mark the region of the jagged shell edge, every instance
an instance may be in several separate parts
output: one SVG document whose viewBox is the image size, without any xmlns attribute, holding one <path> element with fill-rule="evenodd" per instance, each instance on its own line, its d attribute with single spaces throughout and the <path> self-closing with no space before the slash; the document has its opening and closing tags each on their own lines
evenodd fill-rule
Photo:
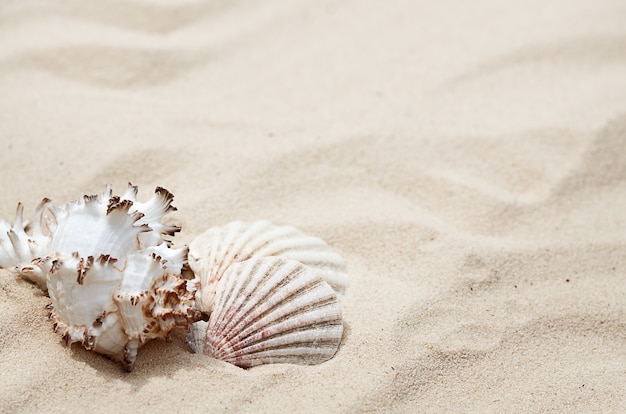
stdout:
<svg viewBox="0 0 626 414">
<path fill-rule="evenodd" d="M 136 218 L 138 226 L 148 225 L 154 232 L 146 232 L 140 236 L 141 248 L 160 244 L 164 242 L 169 246 L 171 242 L 164 238 L 173 235 L 181 229 L 177 226 L 172 226 L 161 223 L 161 219 L 168 213 L 177 209 L 172 205 L 174 195 L 162 187 L 155 188 L 155 195 L 143 204 L 136 199 L 138 188 L 129 183 L 126 193 L 121 197 L 113 196 L 111 186 L 107 185 L 99 197 L 95 195 L 84 195 L 62 207 L 56 206 L 49 206 L 50 200 L 45 197 L 36 209 L 31 234 L 27 234 L 23 219 L 23 205 L 19 202 L 13 226 L 0 219 L 0 267 L 8 269 L 30 281 L 34 282 L 44 290 L 47 290 L 46 281 L 46 276 L 30 263 L 35 259 L 40 259 L 53 254 L 51 250 L 52 236 L 57 229 L 59 220 L 66 215 L 68 210 L 83 207 L 87 204 L 99 204 L 102 211 L 108 214 L 111 210 L 127 207 L 126 212 Z M 50 211 L 52 217 L 44 215 L 45 211 Z"/>
<path fill-rule="evenodd" d="M 50 317 L 54 322 L 54 330 L 60 334 L 67 346 L 78 341 L 86 348 L 108 356 L 115 360 L 122 362 L 126 370 L 130 371 L 135 361 L 138 349 L 149 340 L 159 338 L 167 338 L 173 329 L 177 327 L 186 328 L 200 317 L 193 304 L 193 293 L 186 290 L 185 281 L 166 271 L 160 274 L 159 269 L 165 269 L 164 264 L 160 257 L 152 255 L 146 259 L 146 263 L 150 263 L 150 269 L 146 269 L 146 274 L 150 274 L 150 288 L 143 290 L 139 283 L 124 283 L 124 272 L 128 270 L 128 263 L 122 268 L 117 266 L 115 260 L 107 256 L 102 256 L 97 259 L 75 257 L 60 263 L 56 260 L 43 260 L 39 265 L 50 266 L 51 287 L 49 292 L 52 301 Z M 100 275 L 112 277 L 110 291 L 103 294 L 109 296 L 110 300 L 102 305 L 105 309 L 91 312 L 91 316 L 86 316 L 80 323 L 72 322 L 62 307 L 68 291 L 62 289 L 69 284 L 70 292 L 78 295 L 79 299 L 85 296 L 84 292 L 75 292 L 83 287 L 88 288 L 88 284 Z M 74 297 L 69 303 L 74 307 L 82 303 Z M 60 282 L 60 289 L 55 288 Z"/>
</svg>

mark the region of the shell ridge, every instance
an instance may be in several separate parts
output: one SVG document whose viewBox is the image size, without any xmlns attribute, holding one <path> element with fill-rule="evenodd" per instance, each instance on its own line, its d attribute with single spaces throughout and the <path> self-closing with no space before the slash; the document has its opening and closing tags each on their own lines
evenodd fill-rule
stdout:
<svg viewBox="0 0 626 414">
<path fill-rule="evenodd" d="M 337 253 L 331 249 L 325 241 L 317 237 L 309 236 L 292 226 L 282 225 L 275 225 L 267 221 L 256 221 L 250 222 L 234 221 L 220 227 L 212 227 L 196 238 L 190 245 L 189 265 L 196 275 L 196 285 L 198 289 L 196 296 L 199 305 L 204 312 L 211 313 L 217 292 L 217 285 L 231 265 L 257 257 L 274 256 L 295 260 L 320 271 L 320 276 L 342 295 L 350 284 L 344 259 Z"/>
<path fill-rule="evenodd" d="M 220 253 L 216 258 L 221 258 L 213 261 L 209 264 L 209 270 L 212 276 L 212 280 L 216 283 L 220 280 L 229 264 L 230 264 L 227 259 L 231 254 L 231 247 L 233 242 L 239 235 L 239 233 L 235 231 L 229 231 L 226 229 L 216 229 L 213 241 L 217 244 L 218 248 L 216 251 Z M 236 226 L 240 225 L 242 222 L 235 222 Z"/>
<path fill-rule="evenodd" d="M 250 241 L 255 235 L 257 233 L 267 227 L 268 222 L 260 221 L 251 226 L 247 226 L 247 223 L 243 222 L 235 222 L 238 223 L 229 230 L 228 237 L 224 241 L 224 246 L 227 246 L 227 253 L 222 256 L 223 258 L 216 273 L 222 278 L 224 273 L 233 262 L 242 262 L 249 258 L 249 254 L 245 253 L 243 250 Z"/>
<path fill-rule="evenodd" d="M 291 283 L 293 275 L 300 269 L 295 268 L 293 272 L 289 274 L 284 278 L 280 275 L 275 275 L 279 283 L 268 284 L 260 295 L 253 301 L 251 300 L 247 302 L 247 306 L 240 309 L 234 309 L 233 312 L 241 312 L 241 317 L 235 321 L 234 318 L 229 319 L 229 324 L 232 325 L 232 330 L 236 330 L 240 336 L 246 336 L 259 329 L 259 324 L 262 328 L 263 323 L 271 323 L 270 315 L 279 318 L 279 310 L 284 311 L 286 301 L 299 295 L 307 289 L 306 281 L 300 280 L 300 284 Z M 295 306 L 291 303 L 290 306 Z"/>
<path fill-rule="evenodd" d="M 245 244 L 242 242 L 242 251 L 244 247 L 246 251 L 241 255 L 249 258 L 254 254 L 256 257 L 261 256 L 258 252 L 265 246 L 272 243 L 276 240 L 285 237 L 285 232 L 283 228 L 274 226 L 269 221 L 257 221 L 259 222 L 245 223 L 244 224 L 249 227 L 244 231 L 249 235 L 246 239 Z"/>
<path fill-rule="evenodd" d="M 214 311 L 209 319 L 209 330 L 226 338 L 229 336 L 228 332 L 244 317 L 236 312 L 245 305 L 245 301 L 257 287 L 259 281 L 254 279 L 252 275 L 260 273 L 267 274 L 267 272 L 259 270 L 264 263 L 258 262 L 243 262 L 235 266 L 231 267 L 227 273 L 226 277 L 222 278 L 217 287 L 216 302 L 214 307 Z M 246 292 L 241 295 L 240 292 Z"/>
<path fill-rule="evenodd" d="M 285 247 L 277 248 L 273 246 L 268 246 L 267 250 L 259 252 L 259 255 L 268 256 L 280 256 L 288 259 L 295 260 L 309 266 L 329 272 L 324 274 L 324 279 L 339 292 L 343 293 L 349 284 L 346 269 L 345 262 L 339 254 L 323 250 L 316 251 L 313 249 L 321 247 L 317 245 L 308 245 L 304 244 L 300 247 L 307 249 L 303 251 L 293 247 L 289 248 Z"/>
<path fill-rule="evenodd" d="M 262 348 L 273 348 L 275 344 L 279 347 L 291 344 L 296 343 L 306 336 L 309 331 L 317 329 L 326 328 L 324 331 L 331 327 L 338 326 L 342 329 L 341 314 L 332 309 L 334 307 L 326 305 L 326 306 L 314 309 L 310 309 L 305 312 L 300 313 L 291 318 L 283 318 L 279 322 L 266 326 L 261 325 L 262 329 L 251 334 L 236 338 L 238 341 L 237 346 L 231 346 L 234 355 L 253 352 L 255 353 L 262 341 Z M 328 339 L 312 335 L 319 342 L 328 342 L 335 338 Z"/>
<path fill-rule="evenodd" d="M 332 348 L 318 347 L 286 347 L 267 350 L 250 355 L 244 355 L 236 357 L 227 358 L 226 361 L 242 367 L 251 367 L 264 364 L 273 363 L 283 363 L 306 364 L 310 365 L 324 362 L 332 358 L 336 353 L 337 349 L 333 347 Z"/>
<path fill-rule="evenodd" d="M 327 323 L 325 324 L 307 326 L 297 330 L 293 330 L 280 335 L 264 338 L 263 343 L 257 342 L 248 344 L 233 350 L 225 355 L 231 357 L 241 357 L 245 355 L 252 356 L 267 351 L 285 349 L 297 347 L 300 348 L 321 348 L 333 346 L 338 338 L 340 341 L 343 331 L 343 325 Z"/>
<path fill-rule="evenodd" d="M 240 277 L 237 279 L 242 280 L 240 286 L 244 286 L 242 293 L 237 296 L 239 299 L 235 304 L 227 305 L 228 313 L 220 318 L 226 322 L 224 326 L 224 340 L 232 340 L 232 334 L 242 331 L 242 326 L 247 325 L 256 318 L 258 313 L 263 312 L 263 308 L 275 305 L 276 299 L 272 301 L 271 296 L 277 289 L 280 293 L 281 287 L 286 286 L 296 273 L 300 271 L 296 263 L 286 263 L 282 260 L 270 261 L 250 260 L 238 265 L 233 273 L 246 274 L 246 280 Z M 262 277 L 256 279 L 253 275 L 261 275 Z M 237 277 L 228 275 L 229 279 Z M 262 306 L 256 306 L 260 302 Z M 254 301 L 249 299 L 254 297 Z"/>
<path fill-rule="evenodd" d="M 194 274 L 193 284 L 197 286 L 196 299 L 198 305 L 200 309 L 208 313 L 212 308 L 215 296 L 216 282 L 221 277 L 217 273 L 217 268 L 216 264 L 224 246 L 220 241 L 218 237 L 210 237 L 220 229 L 215 228 L 211 228 L 206 232 L 199 236 L 190 244 L 189 248 L 188 263 Z M 208 245 L 204 246 L 201 244 L 208 239 Z"/>
<path fill-rule="evenodd" d="M 247 325 L 241 329 L 236 338 L 229 338 L 230 341 L 236 339 L 244 343 L 251 342 L 302 328 L 315 323 L 317 318 L 322 322 L 341 318 L 341 314 L 335 310 L 333 314 L 333 307 L 336 303 L 336 296 L 331 292 L 331 296 L 324 296 L 324 293 L 319 293 L 319 297 L 316 302 L 311 302 L 307 296 L 311 291 L 310 289 L 300 290 L 299 296 L 290 298 L 289 301 L 282 301 L 267 309 L 265 309 L 253 318 L 250 318 Z M 260 331 L 262 337 L 258 337 Z"/>
<path fill-rule="evenodd" d="M 202 274 L 206 277 L 206 282 L 203 282 L 203 287 L 207 283 L 213 283 L 221 277 L 219 273 L 219 268 L 220 262 L 216 268 L 216 266 L 218 259 L 223 254 L 222 249 L 224 249 L 228 246 L 220 244 L 219 240 L 214 238 L 212 241 L 212 245 L 210 251 L 211 253 L 206 263 L 203 264 L 206 266 L 206 271 Z"/>
<path fill-rule="evenodd" d="M 273 238 L 270 243 L 258 249 L 258 255 L 261 256 L 278 255 L 286 251 L 305 249 L 319 250 L 327 248 L 327 245 L 321 239 L 305 235 L 301 233 L 294 233 L 289 235 L 290 237 L 283 235 Z"/>
<path fill-rule="evenodd" d="M 302 364 L 313 364 L 322 362 L 330 358 L 336 353 L 343 335 L 342 314 L 337 295 L 330 285 L 320 277 L 323 272 L 307 267 L 299 262 L 279 257 L 266 257 L 251 259 L 231 266 L 217 286 L 214 310 L 209 319 L 202 352 L 216 358 L 244 367 L 248 367 L 264 363 L 287 362 Z M 198 331 L 188 335 L 188 342 L 196 341 Z"/>
<path fill-rule="evenodd" d="M 293 234 L 299 232 L 291 226 L 275 226 L 267 221 L 258 221 L 250 223 L 242 223 L 247 227 L 244 232 L 245 236 L 241 237 L 239 250 L 240 254 L 239 261 L 247 260 L 254 256 L 255 257 L 269 256 L 274 254 L 266 254 L 262 252 L 278 240 L 288 237 Z"/>
<path fill-rule="evenodd" d="M 246 261 L 231 267 L 225 276 L 218 285 L 217 296 L 218 300 L 215 305 L 214 310 L 209 319 L 209 327 L 207 333 L 221 338 L 220 343 L 226 344 L 232 336 L 237 334 L 236 327 L 241 324 L 245 324 L 247 311 L 245 311 L 247 305 L 254 303 L 247 300 L 272 274 L 267 270 L 271 263 L 264 263 L 260 261 Z M 228 289 L 228 299 L 223 301 L 219 299 L 226 296 L 223 292 L 223 289 Z M 263 278 L 255 278 L 254 275 L 261 275 Z"/>
<path fill-rule="evenodd" d="M 212 246 L 209 260 L 205 267 L 209 277 L 209 283 L 218 283 L 230 265 L 238 262 L 245 261 L 248 257 L 241 250 L 257 232 L 268 226 L 270 222 L 259 221 L 250 226 L 246 223 L 241 221 L 234 221 L 225 226 L 216 228 L 209 229 L 201 240 L 208 237 L 211 241 Z"/>
</svg>

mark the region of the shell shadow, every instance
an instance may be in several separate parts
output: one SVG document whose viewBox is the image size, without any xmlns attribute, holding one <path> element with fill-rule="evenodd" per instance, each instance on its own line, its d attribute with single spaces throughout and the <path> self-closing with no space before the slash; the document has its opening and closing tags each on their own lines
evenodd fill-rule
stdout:
<svg viewBox="0 0 626 414">
<path fill-rule="evenodd" d="M 185 357 L 193 355 L 184 342 L 185 333 L 180 329 L 168 340 L 151 340 L 140 348 L 132 371 L 126 372 L 120 362 L 115 361 L 102 354 L 87 350 L 77 343 L 71 345 L 71 358 L 80 363 L 90 366 L 94 370 L 96 375 L 101 377 L 108 381 L 123 381 L 138 389 L 155 377 L 173 378 L 177 371 L 190 369 L 189 362 Z M 60 340 L 59 346 L 63 346 Z"/>
</svg>

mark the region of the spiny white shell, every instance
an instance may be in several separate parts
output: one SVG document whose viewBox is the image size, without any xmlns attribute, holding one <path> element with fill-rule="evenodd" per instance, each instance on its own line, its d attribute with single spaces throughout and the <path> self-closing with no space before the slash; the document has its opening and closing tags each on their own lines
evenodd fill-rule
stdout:
<svg viewBox="0 0 626 414">
<path fill-rule="evenodd" d="M 189 247 L 188 262 L 195 275 L 195 279 L 189 283 L 196 290 L 196 300 L 198 308 L 205 313 L 211 313 L 217 284 L 225 272 L 232 264 L 244 261 L 254 257 L 262 257 L 277 256 L 298 261 L 313 269 L 340 294 L 344 293 L 349 283 L 345 262 L 342 257 L 331 249 L 326 242 L 316 237 L 309 236 L 294 227 L 285 225 L 281 226 L 265 221 L 246 222 L 234 221 L 223 226 L 213 227 L 192 241 Z"/>
<path fill-rule="evenodd" d="M 138 348 L 151 339 L 166 337 L 175 326 L 188 326 L 191 322 L 193 311 L 189 304 L 192 296 L 185 288 L 185 282 L 174 275 L 163 271 L 166 262 L 158 256 L 138 253 L 127 256 L 122 264 L 105 254 L 96 259 L 91 256 L 86 260 L 76 255 L 67 260 L 44 259 L 38 264 L 50 269 L 49 292 L 53 305 L 52 317 L 55 321 L 54 330 L 61 334 L 66 344 L 80 341 L 86 349 L 107 355 L 116 360 L 121 361 L 127 370 L 131 370 L 136 357 Z"/>
<path fill-rule="evenodd" d="M 138 188 L 129 184 L 128 189 L 122 197 L 113 196 L 111 187 L 107 185 L 100 198 L 107 202 L 90 203 L 97 196 L 84 196 L 65 207 L 49 207 L 50 199 L 44 198 L 35 211 L 35 218 L 28 234 L 23 217 L 23 205 L 18 203 L 16 216 L 12 225 L 0 219 L 0 268 L 8 269 L 35 283 L 44 290 L 47 290 L 45 274 L 31 265 L 32 259 L 44 257 L 54 251 L 73 252 L 75 246 L 81 246 L 84 251 L 102 249 L 98 247 L 101 240 L 95 240 L 80 229 L 85 228 L 92 228 L 99 219 L 105 215 L 111 203 L 129 202 L 129 214 L 138 213 L 137 226 L 149 225 L 151 231 L 144 232 L 139 236 L 140 248 L 159 245 L 164 242 L 169 245 L 163 237 L 179 232 L 180 228 L 161 223 L 162 216 L 177 209 L 171 205 L 173 195 L 159 186 L 155 191 L 155 196 L 145 203 L 138 202 L 136 198 Z M 70 222 L 66 220 L 69 207 L 77 208 L 87 203 L 89 210 L 83 215 L 72 215 Z M 59 225 L 67 228 L 56 231 Z M 84 244 L 92 243 L 91 250 Z M 53 245 L 51 235 L 56 234 Z"/>
<path fill-rule="evenodd" d="M 46 285 L 45 275 L 30 265 L 34 258 L 41 257 L 48 252 L 51 238 L 48 234 L 44 232 L 44 213 L 49 200 L 45 197 L 37 208 L 35 214 L 35 219 L 32 226 L 31 234 L 27 234 L 26 230 L 26 226 L 23 220 L 23 205 L 19 203 L 17 209 L 16 216 L 12 226 L 0 219 L 0 267 L 10 270 L 35 283 L 45 291 Z"/>
<path fill-rule="evenodd" d="M 189 330 L 187 342 L 194 352 L 201 353 L 243 367 L 272 363 L 318 364 L 333 357 L 341 341 L 343 330 L 341 308 L 335 291 L 319 276 L 319 272 L 296 261 L 275 257 L 252 259 L 229 266 L 217 286 L 215 304 L 208 322 L 196 322 Z"/>
<path fill-rule="evenodd" d="M 128 191 L 121 197 L 113 196 L 109 186 L 101 196 L 85 196 L 62 207 L 50 207 L 51 217 L 47 224 L 50 233 L 46 241 L 45 254 L 32 258 L 32 262 L 18 264 L 14 269 L 22 275 L 34 275 L 30 279 L 44 278 L 51 300 L 51 317 L 54 321 L 54 329 L 62 335 L 66 344 L 80 342 L 86 348 L 109 356 L 121 362 L 127 370 L 131 370 L 139 347 L 150 339 L 166 337 L 177 326 L 188 327 L 199 316 L 195 308 L 193 293 L 186 289 L 186 282 L 179 276 L 186 258 L 187 248 L 173 249 L 163 237 L 174 234 L 179 228 L 160 223 L 163 216 L 175 208 L 170 205 L 173 197 L 167 190 L 157 188 L 153 197 L 146 203 L 136 202 L 137 188 L 129 185 Z M 23 254 L 20 259 L 27 258 L 28 254 Z"/>
</svg>

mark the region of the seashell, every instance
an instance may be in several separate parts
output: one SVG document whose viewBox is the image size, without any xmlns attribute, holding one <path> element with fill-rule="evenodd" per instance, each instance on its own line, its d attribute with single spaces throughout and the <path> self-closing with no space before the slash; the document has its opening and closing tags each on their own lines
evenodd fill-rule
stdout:
<svg viewBox="0 0 626 414">
<path fill-rule="evenodd" d="M 148 225 L 152 231 L 143 232 L 139 237 L 141 243 L 140 248 L 156 245 L 164 242 L 169 246 L 170 242 L 162 238 L 166 236 L 171 236 L 180 231 L 179 227 L 166 225 L 161 222 L 162 217 L 169 212 L 177 210 L 171 204 L 174 196 L 162 187 L 156 187 L 155 196 L 145 203 L 141 203 L 136 200 L 138 187 L 129 184 L 128 189 L 122 197 L 113 196 L 111 187 L 107 185 L 101 197 L 106 203 L 90 204 L 91 212 L 85 216 L 76 216 L 69 224 L 63 221 L 67 213 L 67 208 L 51 207 L 52 215 L 46 214 L 50 202 L 49 198 L 44 198 L 35 211 L 35 217 L 30 234 L 27 234 L 26 227 L 23 217 L 23 205 L 18 203 L 17 211 L 13 226 L 0 219 L 0 268 L 8 269 L 35 283 L 44 290 L 47 290 L 45 275 L 36 268 L 30 265 L 33 259 L 43 257 L 52 250 L 72 251 L 73 246 L 62 245 L 68 241 L 63 241 L 62 234 L 68 235 L 67 239 L 78 245 L 82 245 L 90 236 L 80 237 L 80 228 L 84 225 L 83 220 L 105 215 L 110 203 L 130 202 L 129 214 L 140 213 L 141 217 L 137 221 L 137 226 Z M 64 226 L 74 226 L 74 229 L 56 232 L 59 221 Z M 80 200 L 75 201 L 69 205 L 77 205 L 97 196 L 83 196 Z M 51 246 L 52 240 L 51 233 L 57 232 L 54 246 Z"/>
<path fill-rule="evenodd" d="M 34 258 L 41 257 L 48 252 L 51 239 L 44 229 L 44 214 L 46 207 L 50 200 L 44 198 L 35 211 L 35 219 L 33 223 L 31 234 L 27 234 L 26 230 L 26 226 L 23 220 L 23 205 L 19 203 L 17 209 L 16 216 L 12 226 L 0 219 L 0 268 L 9 269 L 36 284 L 46 291 L 46 280 L 44 275 L 37 269 L 30 264 Z"/>
<path fill-rule="evenodd" d="M 321 271 L 296 261 L 277 257 L 265 257 L 252 259 L 229 266 L 217 286 L 214 306 L 208 322 L 201 321 L 192 324 L 186 339 L 191 350 L 243 367 L 272 363 L 292 363 L 306 365 L 321 363 L 333 357 L 341 341 L 343 330 L 341 309 L 335 292 L 320 276 Z"/>
<path fill-rule="evenodd" d="M 16 222 L 7 232 L 12 245 L 5 249 L 5 256 L 18 263 L 13 270 L 39 283 L 43 278 L 52 302 L 50 315 L 54 322 L 54 330 L 61 334 L 66 344 L 80 342 L 85 348 L 108 356 L 121 362 L 128 371 L 132 369 L 139 347 L 150 339 L 165 338 L 178 326 L 186 328 L 201 315 L 195 309 L 194 292 L 187 290 L 185 281 L 180 276 L 187 252 L 186 248 L 173 249 L 164 237 L 176 233 L 180 228 L 161 223 L 163 216 L 176 208 L 171 206 L 173 195 L 159 186 L 153 197 L 145 203 L 136 202 L 137 188 L 129 184 L 128 191 L 121 197 L 113 195 L 109 185 L 100 196 L 85 196 L 62 207 L 55 206 L 49 207 L 50 216 L 46 222 L 49 235 L 45 236 L 41 228 L 33 228 L 32 240 L 38 249 L 24 250 L 24 233 L 19 206 Z M 24 262 L 31 256 L 36 256 L 28 263 Z"/>
<path fill-rule="evenodd" d="M 189 247 L 188 262 L 196 277 L 189 283 L 190 287 L 196 289 L 196 302 L 199 309 L 206 313 L 211 313 L 217 284 L 227 269 L 233 264 L 257 257 L 277 256 L 298 261 L 313 269 L 340 294 L 344 293 L 349 283 L 345 262 L 341 256 L 333 251 L 327 243 L 318 238 L 307 235 L 294 227 L 285 225 L 279 226 L 266 221 L 245 222 L 241 221 L 233 221 L 223 226 L 213 227 L 192 241 Z"/>
</svg>

